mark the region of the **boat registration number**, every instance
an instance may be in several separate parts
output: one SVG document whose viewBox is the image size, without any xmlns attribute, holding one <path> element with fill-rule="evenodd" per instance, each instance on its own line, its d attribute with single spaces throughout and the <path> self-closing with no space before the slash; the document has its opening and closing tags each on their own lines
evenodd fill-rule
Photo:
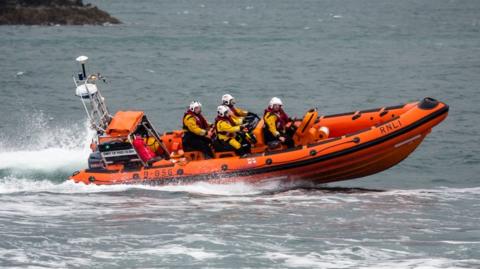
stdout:
<svg viewBox="0 0 480 269">
<path fill-rule="evenodd" d="M 172 176 L 173 174 L 173 170 L 171 169 L 157 169 L 153 171 L 144 171 L 143 179 L 153 179 L 168 176 Z"/>
</svg>

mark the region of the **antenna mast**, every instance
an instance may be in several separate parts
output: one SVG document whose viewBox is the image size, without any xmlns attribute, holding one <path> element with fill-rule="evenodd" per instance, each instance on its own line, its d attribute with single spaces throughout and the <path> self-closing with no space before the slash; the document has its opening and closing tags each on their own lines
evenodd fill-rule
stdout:
<svg viewBox="0 0 480 269">
<path fill-rule="evenodd" d="M 88 58 L 87 56 L 80 56 L 75 60 L 80 63 L 82 67 L 82 73 L 78 73 L 78 78 L 74 77 L 73 78 L 76 89 L 75 93 L 81 100 L 91 124 L 91 128 L 95 130 L 100 134 L 104 133 L 112 118 L 108 111 L 105 101 L 97 86 L 97 80 L 103 78 L 98 74 L 91 74 L 87 76 L 85 65 Z"/>
</svg>

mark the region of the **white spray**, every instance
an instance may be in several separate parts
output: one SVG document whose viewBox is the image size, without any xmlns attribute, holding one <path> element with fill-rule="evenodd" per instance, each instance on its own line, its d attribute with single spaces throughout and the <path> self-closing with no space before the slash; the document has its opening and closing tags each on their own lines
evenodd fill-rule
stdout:
<svg viewBox="0 0 480 269">
<path fill-rule="evenodd" d="M 90 152 L 89 145 L 93 136 L 93 132 L 88 128 L 87 123 L 62 127 L 55 127 L 49 126 L 49 120 L 41 113 L 36 113 L 35 116 L 31 116 L 21 124 L 24 130 L 20 130 L 16 133 L 25 134 L 12 139 L 16 143 L 7 143 L 7 141 L 1 141 L 0 146 L 0 171 L 5 170 L 17 171 L 20 170 L 28 170 L 46 172 L 51 172 L 60 170 L 69 172 L 85 167 L 87 163 L 88 156 Z"/>
</svg>

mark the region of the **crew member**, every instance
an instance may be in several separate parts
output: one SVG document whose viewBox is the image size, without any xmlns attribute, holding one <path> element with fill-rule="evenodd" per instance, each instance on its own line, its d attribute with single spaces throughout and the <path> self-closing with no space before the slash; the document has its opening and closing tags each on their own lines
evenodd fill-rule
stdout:
<svg viewBox="0 0 480 269">
<path fill-rule="evenodd" d="M 246 128 L 243 128 L 239 125 L 233 120 L 233 112 L 226 106 L 222 105 L 217 107 L 217 117 L 215 123 L 215 131 L 217 136 L 217 140 L 223 145 L 225 149 L 230 147 L 233 148 L 238 155 L 242 156 L 250 152 L 251 145 L 245 140 L 247 139 L 242 139 L 241 132 L 247 132 Z"/>
<path fill-rule="evenodd" d="M 213 153 L 211 147 L 211 140 L 209 134 L 209 125 L 207 121 L 200 112 L 202 107 L 201 103 L 197 101 L 193 101 L 185 113 L 183 119 L 183 128 L 184 132 L 182 140 L 183 147 L 184 151 L 200 151 L 204 153 L 206 159 L 213 158 Z"/>
<path fill-rule="evenodd" d="M 280 142 L 290 148 L 294 146 L 294 142 L 292 138 L 293 132 L 292 128 L 287 129 L 287 124 L 290 120 L 287 114 L 283 110 L 283 104 L 281 100 L 277 97 L 273 97 L 270 101 L 268 106 L 264 113 L 264 125 L 263 132 L 266 145 L 274 145 Z"/>
<path fill-rule="evenodd" d="M 237 126 L 242 124 L 245 117 L 250 114 L 252 114 L 247 111 L 234 106 L 236 103 L 233 96 L 229 94 L 224 94 L 222 97 L 222 103 L 223 105 L 228 107 L 232 112 L 231 118 L 233 119 Z"/>
</svg>

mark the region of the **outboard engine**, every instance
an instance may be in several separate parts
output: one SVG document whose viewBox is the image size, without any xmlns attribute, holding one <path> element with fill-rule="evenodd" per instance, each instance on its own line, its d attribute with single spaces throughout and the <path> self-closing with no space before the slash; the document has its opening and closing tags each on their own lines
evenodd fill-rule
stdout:
<svg viewBox="0 0 480 269">
<path fill-rule="evenodd" d="M 100 152 L 98 151 L 94 151 L 96 152 L 91 153 L 88 159 L 88 165 L 89 169 L 105 169 L 105 164 L 102 157 Z"/>
</svg>

